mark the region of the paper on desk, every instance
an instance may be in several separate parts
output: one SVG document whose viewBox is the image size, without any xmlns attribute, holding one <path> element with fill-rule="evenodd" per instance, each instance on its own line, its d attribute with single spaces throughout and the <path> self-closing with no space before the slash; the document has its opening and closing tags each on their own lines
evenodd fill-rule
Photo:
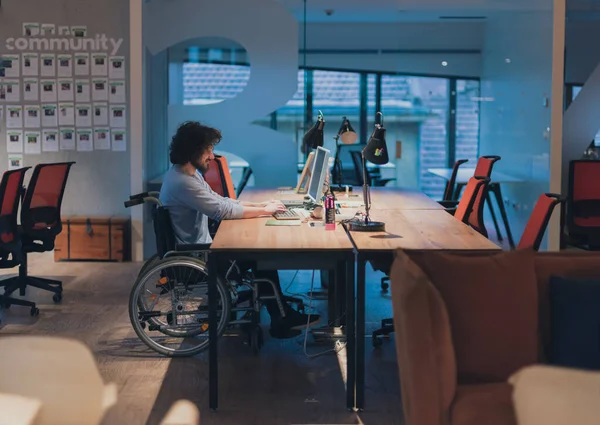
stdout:
<svg viewBox="0 0 600 425">
<path fill-rule="evenodd" d="M 283 220 L 271 219 L 267 221 L 265 225 L 268 226 L 299 226 L 303 223 L 302 222 L 301 220 Z"/>
</svg>

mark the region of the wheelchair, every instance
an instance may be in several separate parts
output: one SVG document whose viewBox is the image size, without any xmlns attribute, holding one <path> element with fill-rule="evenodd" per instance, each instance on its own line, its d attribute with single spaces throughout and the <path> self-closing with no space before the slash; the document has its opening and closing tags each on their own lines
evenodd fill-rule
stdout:
<svg viewBox="0 0 600 425">
<path fill-rule="evenodd" d="M 210 245 L 182 245 L 176 243 L 169 212 L 160 202 L 158 192 L 146 192 L 130 196 L 130 200 L 124 203 L 127 208 L 148 203 L 152 204 L 152 213 L 157 252 L 144 263 L 131 290 L 128 305 L 130 321 L 137 335 L 150 349 L 169 357 L 187 357 L 196 355 L 208 347 L 208 273 L 206 262 Z M 217 276 L 217 300 L 209 300 L 217 303 L 217 334 L 220 338 L 225 331 L 237 326 L 246 333 L 252 352 L 257 356 L 263 344 L 263 335 L 260 323 L 260 310 L 265 299 L 276 299 L 283 317 L 285 313 L 282 302 L 289 301 L 297 304 L 300 311 L 304 309 L 303 300 L 289 297 L 280 297 L 275 289 L 275 283 L 270 280 L 256 278 L 252 272 L 240 269 L 235 261 L 231 261 L 224 276 Z M 258 284 L 271 284 L 274 296 L 258 296 Z"/>
</svg>

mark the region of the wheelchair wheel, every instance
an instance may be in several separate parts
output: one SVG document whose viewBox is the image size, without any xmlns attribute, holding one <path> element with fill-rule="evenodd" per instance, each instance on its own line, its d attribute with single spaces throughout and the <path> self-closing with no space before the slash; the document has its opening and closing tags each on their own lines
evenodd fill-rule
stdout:
<svg viewBox="0 0 600 425">
<path fill-rule="evenodd" d="M 160 258 L 158 254 L 155 254 L 149 258 L 142 266 L 138 274 L 138 278 L 144 274 L 150 267 L 152 267 L 157 264 L 158 261 L 160 261 Z"/>
<path fill-rule="evenodd" d="M 160 260 L 153 266 L 148 268 L 137 280 L 132 289 L 129 302 L 129 310 L 130 320 L 138 337 L 150 348 L 164 355 L 172 357 L 183 357 L 195 355 L 208 347 L 208 275 L 205 263 L 197 259 L 188 257 L 174 257 Z M 217 282 L 217 335 L 221 336 L 229 320 L 230 306 L 229 292 L 221 280 Z"/>
</svg>

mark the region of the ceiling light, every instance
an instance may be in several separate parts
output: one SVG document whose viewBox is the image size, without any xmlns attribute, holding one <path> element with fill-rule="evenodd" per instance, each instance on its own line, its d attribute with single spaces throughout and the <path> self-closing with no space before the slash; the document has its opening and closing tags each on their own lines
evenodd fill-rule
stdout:
<svg viewBox="0 0 600 425">
<path fill-rule="evenodd" d="M 446 67 L 448 65 L 447 61 L 442 61 L 441 64 L 442 66 Z"/>
<path fill-rule="evenodd" d="M 505 61 L 507 63 L 511 63 L 511 59 L 510 58 L 506 58 Z"/>
</svg>

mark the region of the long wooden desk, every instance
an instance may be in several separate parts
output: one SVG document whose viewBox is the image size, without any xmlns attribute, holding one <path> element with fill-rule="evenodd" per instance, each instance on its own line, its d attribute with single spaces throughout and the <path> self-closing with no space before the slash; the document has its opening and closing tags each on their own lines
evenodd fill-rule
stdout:
<svg viewBox="0 0 600 425">
<path fill-rule="evenodd" d="M 346 406 L 350 409 L 364 407 L 365 345 L 365 267 L 367 261 L 384 259 L 389 263 L 396 248 L 444 250 L 499 250 L 500 248 L 484 237 L 443 210 L 439 204 L 422 193 L 414 190 L 385 188 L 372 188 L 371 195 L 373 206 L 370 218 L 386 222 L 386 231 L 376 233 L 346 232 L 343 226 L 337 225 L 335 231 L 327 231 L 322 227 L 311 228 L 305 222 L 300 226 L 264 226 L 269 217 L 246 220 L 222 221 L 212 244 L 208 259 L 209 279 L 209 299 L 216 297 L 216 265 L 221 259 L 258 261 L 262 268 L 284 269 L 335 270 L 337 282 L 344 282 L 345 293 L 347 371 Z M 209 303 L 209 403 L 212 410 L 218 408 L 218 348 L 216 332 L 216 305 Z M 262 190 L 247 188 L 239 199 L 251 202 L 290 199 L 302 199 L 304 195 L 281 193 L 276 189 Z M 362 188 L 355 188 L 354 193 L 362 196 Z M 358 265 L 355 283 L 355 261 Z M 338 194 L 338 200 L 343 201 L 343 194 Z"/>
<path fill-rule="evenodd" d="M 356 303 L 355 309 L 356 313 L 355 337 L 356 343 L 356 369 L 355 373 L 356 397 L 356 406 L 359 410 L 364 408 L 365 358 L 365 312 L 366 306 L 365 283 L 366 261 L 376 261 L 387 268 L 393 260 L 393 253 L 397 248 L 414 249 L 441 250 L 501 250 L 498 246 L 471 228 L 443 210 L 372 210 L 370 216 L 373 221 L 383 221 L 385 225 L 385 232 L 348 232 L 355 249 L 357 266 Z"/>
<path fill-rule="evenodd" d="M 353 408 L 354 404 L 355 337 L 354 322 L 354 275 L 355 257 L 352 244 L 342 226 L 336 226 L 336 231 L 325 231 L 324 227 L 309 227 L 307 223 L 303 223 L 299 226 L 264 226 L 271 217 L 243 220 L 230 220 L 221 222 L 212 244 L 208 258 L 209 282 L 209 299 L 216 299 L 216 265 L 222 260 L 256 261 L 261 269 L 286 270 L 333 270 L 337 280 L 345 283 L 346 335 L 347 365 L 347 384 L 346 403 L 348 408 Z M 218 406 L 218 367 L 217 320 L 215 303 L 209 303 L 209 405 L 214 411 Z M 258 202 L 273 199 L 302 199 L 304 195 L 279 195 L 277 190 L 245 190 L 240 199 L 251 202 Z"/>
<path fill-rule="evenodd" d="M 435 200 L 418 190 L 408 188 L 388 187 L 375 187 L 370 189 L 372 209 L 377 209 L 381 210 L 390 209 L 413 210 L 443 210 L 444 208 Z M 246 188 L 241 194 L 240 199 L 251 202 L 260 202 L 270 200 L 288 200 L 303 199 L 304 194 L 289 193 L 275 189 L 266 189 Z M 340 202 L 349 201 L 351 202 L 364 201 L 362 187 L 354 187 L 347 198 L 344 193 L 335 192 L 336 199 Z"/>
</svg>

